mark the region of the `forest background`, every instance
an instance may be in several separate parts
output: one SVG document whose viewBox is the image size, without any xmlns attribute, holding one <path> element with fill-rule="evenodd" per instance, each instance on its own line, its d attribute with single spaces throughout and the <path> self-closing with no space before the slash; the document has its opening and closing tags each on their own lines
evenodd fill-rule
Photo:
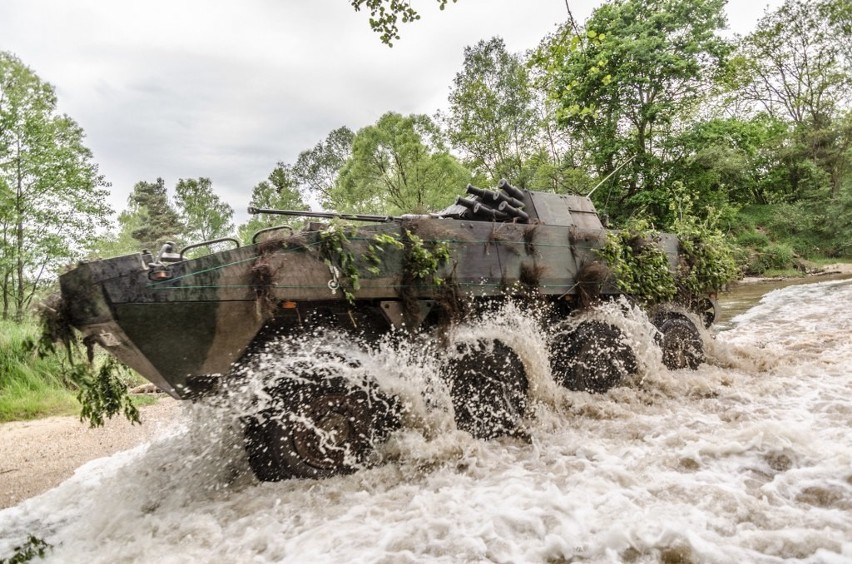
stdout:
<svg viewBox="0 0 852 564">
<path fill-rule="evenodd" d="M 852 5 L 843 0 L 789 0 L 760 19 L 752 34 L 725 40 L 724 0 L 614 0 L 602 5 L 582 24 L 571 17 L 530 52 L 510 53 L 499 36 L 464 48 L 464 62 L 451 85 L 447 106 L 433 115 L 386 113 L 374 124 L 355 131 L 343 124 L 290 162 L 270 163 L 270 174 L 246 192 L 246 200 L 257 207 L 385 214 L 435 212 L 452 203 L 468 183 L 489 188 L 503 177 L 519 187 L 563 193 L 589 194 L 614 228 L 642 219 L 665 231 L 686 214 L 727 234 L 744 274 L 787 273 L 816 261 L 852 258 Z M 216 194 L 211 177 L 182 178 L 172 188 L 159 178 L 139 179 L 118 218 L 107 202 L 110 187 L 85 143 L 84 130 L 70 117 L 58 112 L 55 89 L 12 53 L 0 52 L 0 307 L 5 341 L 0 343 L 0 420 L 67 409 L 68 399 L 60 393 L 54 407 L 21 406 L 19 401 L 34 385 L 47 380 L 46 389 L 74 387 L 62 374 L 62 358 L 35 369 L 29 322 L 34 305 L 49 292 L 61 267 L 79 259 L 111 256 L 149 249 L 156 253 L 165 241 L 185 244 L 227 236 L 249 240 L 253 232 L 276 221 L 262 216 L 234 226 L 234 210 Z M 351 0 L 353 7 L 371 11 L 371 24 L 387 44 L 398 39 L 397 23 L 417 19 L 409 4 L 388 0 Z"/>
</svg>

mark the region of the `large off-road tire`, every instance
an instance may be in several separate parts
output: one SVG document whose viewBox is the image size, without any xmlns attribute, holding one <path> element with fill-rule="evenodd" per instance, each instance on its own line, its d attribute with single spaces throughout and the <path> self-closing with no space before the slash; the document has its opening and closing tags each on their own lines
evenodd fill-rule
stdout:
<svg viewBox="0 0 852 564">
<path fill-rule="evenodd" d="M 638 369 L 635 353 L 627 343 L 621 330 L 615 326 L 599 321 L 585 321 L 572 331 L 561 333 L 554 338 L 551 348 L 551 369 L 557 383 L 574 391 L 584 391 L 592 393 L 602 393 L 619 384 L 629 375 L 636 373 Z"/>
<path fill-rule="evenodd" d="M 457 427 L 478 438 L 489 439 L 518 433 L 527 408 L 527 398 L 528 382 L 524 366 L 518 354 L 500 340 L 480 339 L 471 343 L 459 344 L 447 363 L 446 372 L 448 378 Z"/>
<path fill-rule="evenodd" d="M 654 324 L 660 332 L 659 343 L 662 351 L 663 363 L 668 369 L 673 370 L 686 368 L 697 369 L 700 364 L 704 362 L 704 350 L 702 338 L 694 323 L 682 314 L 672 313 L 654 318 Z"/>
<path fill-rule="evenodd" d="M 257 478 L 263 481 L 276 481 L 292 478 L 321 478 L 350 473 L 364 466 L 373 450 L 400 426 L 401 403 L 396 398 L 381 391 L 376 385 L 368 383 L 355 386 L 342 377 L 318 373 L 283 379 L 267 391 L 273 399 L 271 405 L 245 422 L 246 450 L 250 466 Z"/>
</svg>

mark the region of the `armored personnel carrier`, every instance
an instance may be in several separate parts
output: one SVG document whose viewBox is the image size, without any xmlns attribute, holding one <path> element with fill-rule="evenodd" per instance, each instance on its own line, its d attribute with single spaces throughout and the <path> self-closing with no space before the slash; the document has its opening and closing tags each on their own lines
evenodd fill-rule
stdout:
<svg viewBox="0 0 852 564">
<path fill-rule="evenodd" d="M 369 340 L 391 333 L 421 337 L 454 349 L 443 367 L 458 427 L 484 439 L 516 432 L 527 406 L 527 375 L 519 354 L 499 339 L 460 344 L 442 343 L 442 329 L 509 299 L 528 300 L 547 309 L 546 323 L 557 323 L 596 303 L 622 294 L 596 250 L 604 246 L 608 232 L 588 197 L 521 190 L 502 180 L 494 191 L 468 186 L 466 195 L 438 214 L 387 217 L 253 209 L 249 212 L 341 221 L 307 224 L 298 232 L 284 225 L 260 231 L 247 246 L 234 239 L 201 242 L 179 250 L 166 243 L 156 256 L 148 251 L 109 259 L 83 262 L 60 277 L 64 314 L 69 323 L 171 396 L 188 400 L 218 393 L 224 385 L 244 377 L 258 355 L 287 355 L 286 343 L 310 331 L 331 327 Z M 295 366 L 288 375 L 272 378 L 263 392 L 265 404 L 256 416 L 244 418 L 245 443 L 251 468 L 260 480 L 328 476 L 356 469 L 375 445 L 400 425 L 403 403 L 370 380 L 356 386 L 332 370 Z M 573 390 L 604 392 L 638 369 L 636 357 L 616 326 L 592 319 L 556 335 L 549 346 L 553 380 Z M 664 305 L 652 312 L 664 361 L 670 368 L 693 368 L 703 361 L 702 340 L 689 312 Z M 665 233 L 652 243 L 665 251 L 672 272 L 678 267 L 678 239 Z M 715 319 L 714 302 L 706 297 L 690 303 L 709 325 Z M 234 248 L 192 257 L 213 243 Z"/>
</svg>

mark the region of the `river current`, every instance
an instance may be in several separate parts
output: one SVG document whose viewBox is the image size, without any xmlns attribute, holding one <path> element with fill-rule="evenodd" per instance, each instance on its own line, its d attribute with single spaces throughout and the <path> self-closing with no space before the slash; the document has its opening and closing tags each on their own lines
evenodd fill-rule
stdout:
<svg viewBox="0 0 852 564">
<path fill-rule="evenodd" d="M 663 367 L 645 316 L 634 310 L 618 321 L 640 354 L 641 375 L 601 396 L 568 391 L 553 384 L 546 364 L 547 338 L 511 306 L 489 321 L 458 330 L 457 339 L 497 335 L 521 353 L 530 378 L 533 402 L 523 437 L 483 441 L 455 429 L 437 374 L 435 356 L 412 345 L 397 345 L 361 355 L 359 369 L 382 375 L 383 384 L 410 402 L 406 425 L 381 450 L 379 463 L 349 476 L 259 484 L 249 473 L 231 413 L 214 406 L 186 404 L 183 419 L 154 442 L 85 465 L 59 487 L 0 512 L 0 561 L 33 535 L 51 545 L 45 556 L 48 562 L 570 562 L 852 562 L 852 279 L 786 287 L 769 293 L 757 304 L 704 336 L 708 361 L 696 370 L 669 371 Z"/>
</svg>

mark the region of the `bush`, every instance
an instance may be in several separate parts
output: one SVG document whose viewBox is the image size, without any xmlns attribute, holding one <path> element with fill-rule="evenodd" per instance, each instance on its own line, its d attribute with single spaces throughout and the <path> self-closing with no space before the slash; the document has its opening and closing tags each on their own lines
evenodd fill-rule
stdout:
<svg viewBox="0 0 852 564">
<path fill-rule="evenodd" d="M 794 253 L 807 258 L 826 256 L 841 256 L 844 249 L 850 249 L 848 235 L 848 216 L 838 202 L 801 202 L 770 205 L 752 205 L 744 207 L 740 210 L 734 229 L 738 245 L 751 248 L 764 249 L 767 245 L 763 244 L 760 234 L 765 234 L 767 242 L 782 243 L 792 249 Z M 751 264 L 750 269 L 760 268 L 761 264 Z"/>
<path fill-rule="evenodd" d="M 787 270 L 796 268 L 795 253 L 792 247 L 784 243 L 775 243 L 768 246 L 754 257 L 751 267 L 751 271 L 756 274 L 761 274 L 769 270 Z"/>
<path fill-rule="evenodd" d="M 753 230 L 744 232 L 738 235 L 735 240 L 736 244 L 740 247 L 745 247 L 761 249 L 766 248 L 770 243 L 770 241 L 766 234 Z"/>
</svg>

